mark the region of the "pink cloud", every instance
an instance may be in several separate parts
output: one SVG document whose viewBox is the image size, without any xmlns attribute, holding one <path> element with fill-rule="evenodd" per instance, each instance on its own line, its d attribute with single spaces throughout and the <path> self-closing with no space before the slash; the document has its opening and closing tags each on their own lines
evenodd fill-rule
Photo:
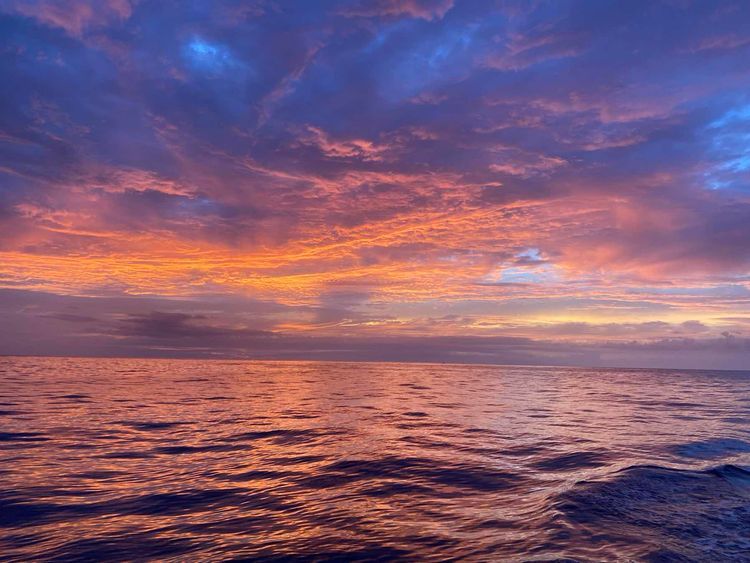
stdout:
<svg viewBox="0 0 750 563">
<path fill-rule="evenodd" d="M 404 16 L 428 20 L 441 19 L 453 6 L 455 0 L 363 0 L 350 7 L 345 8 L 342 13 L 347 16 L 383 17 Z"/>
<path fill-rule="evenodd" d="M 88 28 L 102 27 L 114 22 L 124 20 L 130 17 L 132 9 L 131 0 L 11 0 L 10 4 L 5 8 L 35 19 L 47 25 L 63 29 L 71 35 L 80 37 Z"/>
</svg>

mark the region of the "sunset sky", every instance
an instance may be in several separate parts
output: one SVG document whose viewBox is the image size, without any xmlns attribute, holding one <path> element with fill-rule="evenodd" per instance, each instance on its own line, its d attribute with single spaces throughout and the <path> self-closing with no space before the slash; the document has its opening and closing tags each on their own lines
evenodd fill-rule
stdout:
<svg viewBox="0 0 750 563">
<path fill-rule="evenodd" d="M 0 8 L 0 354 L 26 354 L 428 361 L 677 367 L 750 368 L 750 2 L 420 0 L 296 1 L 3 0 Z"/>
</svg>

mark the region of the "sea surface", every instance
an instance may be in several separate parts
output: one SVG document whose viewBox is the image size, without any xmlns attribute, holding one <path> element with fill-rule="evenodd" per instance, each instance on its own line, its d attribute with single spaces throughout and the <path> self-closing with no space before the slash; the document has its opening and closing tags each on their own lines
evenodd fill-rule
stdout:
<svg viewBox="0 0 750 563">
<path fill-rule="evenodd" d="M 351 363 L 88 359 L 0 358 L 0 558 L 4 561 L 160 560 L 165 561 L 261 560 L 276 561 L 340 560 L 599 561 L 750 561 L 750 372 L 731 372 Z"/>
</svg>

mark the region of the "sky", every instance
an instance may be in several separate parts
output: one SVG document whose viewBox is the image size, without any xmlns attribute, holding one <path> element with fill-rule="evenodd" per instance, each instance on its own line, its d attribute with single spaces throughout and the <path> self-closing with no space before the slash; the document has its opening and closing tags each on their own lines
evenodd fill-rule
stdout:
<svg viewBox="0 0 750 563">
<path fill-rule="evenodd" d="M 750 369 L 750 2 L 741 1 L 607 1 L 399 0 L 301 1 L 1 0 L 0 16 L 0 354 L 368 360 L 609 366 Z"/>
</svg>

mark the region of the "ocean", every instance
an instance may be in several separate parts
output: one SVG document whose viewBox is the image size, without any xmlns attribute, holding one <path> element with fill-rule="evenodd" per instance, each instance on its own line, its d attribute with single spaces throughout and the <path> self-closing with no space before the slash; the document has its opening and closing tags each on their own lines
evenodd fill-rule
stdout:
<svg viewBox="0 0 750 563">
<path fill-rule="evenodd" d="M 112 560 L 207 561 L 221 560 L 312 561 L 466 560 L 471 561 L 750 561 L 750 372 L 560 368 L 414 364 L 42 358 L 0 358 L 0 558 L 4 561 L 87 561 Z"/>
</svg>

